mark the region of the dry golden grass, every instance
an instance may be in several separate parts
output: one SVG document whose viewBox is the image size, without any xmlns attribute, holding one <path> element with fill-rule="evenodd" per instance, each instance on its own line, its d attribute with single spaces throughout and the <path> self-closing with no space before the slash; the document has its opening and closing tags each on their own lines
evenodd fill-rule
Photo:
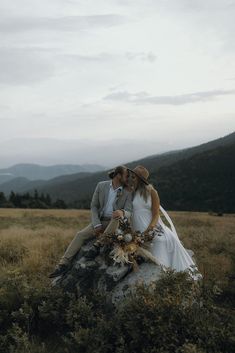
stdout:
<svg viewBox="0 0 235 353">
<path fill-rule="evenodd" d="M 0 273 L 10 270 L 17 269 L 31 277 L 40 277 L 45 280 L 48 274 L 55 265 L 78 230 L 85 226 L 90 220 L 89 212 L 81 210 L 39 210 L 9 209 L 0 209 Z"/>
<path fill-rule="evenodd" d="M 9 270 L 16 269 L 21 271 L 31 277 L 40 277 L 44 280 L 47 280 L 47 275 L 53 268 L 78 230 L 81 229 L 90 222 L 90 212 L 86 210 L 74 210 L 0 209 L 0 261 L 1 267 L 0 271 L 4 272 Z M 224 281 L 233 270 L 234 266 L 235 232 L 235 215 L 225 215 L 221 217 L 195 212 L 169 212 L 172 218 L 178 233 L 186 248 L 193 249 L 200 270 L 204 275 L 205 279 L 214 279 Z"/>
<path fill-rule="evenodd" d="M 235 249 L 235 215 L 233 214 L 221 217 L 205 213 L 193 212 L 170 212 L 179 236 L 183 242 L 185 247 L 193 250 L 200 270 L 203 274 L 205 279 L 215 279 L 223 281 L 227 279 L 228 275 L 234 271 Z"/>
<path fill-rule="evenodd" d="M 66 218 L 82 217 L 81 216 L 87 217 L 89 213 L 87 210 L 82 210 L 72 209 L 68 210 L 60 209 L 50 209 L 46 210 L 42 209 L 21 209 L 13 208 L 15 209 L 7 208 L 1 208 L 0 211 L 0 218 L 4 217 L 13 218 L 31 217 L 32 215 L 34 218 L 39 217 L 52 216 Z"/>
</svg>

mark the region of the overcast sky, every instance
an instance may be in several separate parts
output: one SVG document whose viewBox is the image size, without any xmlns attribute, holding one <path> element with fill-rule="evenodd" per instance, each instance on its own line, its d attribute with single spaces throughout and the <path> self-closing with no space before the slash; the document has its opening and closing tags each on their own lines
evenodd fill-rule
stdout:
<svg viewBox="0 0 235 353">
<path fill-rule="evenodd" d="M 15 162 L 65 163 L 96 162 L 108 165 L 172 149 L 195 145 L 227 134 L 235 130 L 235 0 L 41 0 L 0 0 L 0 168 Z M 90 152 L 76 155 L 77 147 L 90 146 Z M 67 153 L 58 155 L 65 143 L 70 146 L 71 159 Z M 46 140 L 47 152 L 40 153 L 40 147 Z M 114 153 L 115 143 L 120 149 Z M 55 145 L 61 146 L 56 150 Z"/>
</svg>

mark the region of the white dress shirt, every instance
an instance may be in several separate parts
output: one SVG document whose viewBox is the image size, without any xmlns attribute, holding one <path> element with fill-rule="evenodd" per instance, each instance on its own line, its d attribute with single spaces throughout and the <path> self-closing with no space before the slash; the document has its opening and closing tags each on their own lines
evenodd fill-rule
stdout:
<svg viewBox="0 0 235 353">
<path fill-rule="evenodd" d="M 107 202 L 104 209 L 104 217 L 112 217 L 113 209 L 113 204 L 115 200 L 118 190 L 122 191 L 122 186 L 117 187 L 119 188 L 114 189 L 113 186 L 112 181 L 110 184 L 110 188 Z"/>
</svg>

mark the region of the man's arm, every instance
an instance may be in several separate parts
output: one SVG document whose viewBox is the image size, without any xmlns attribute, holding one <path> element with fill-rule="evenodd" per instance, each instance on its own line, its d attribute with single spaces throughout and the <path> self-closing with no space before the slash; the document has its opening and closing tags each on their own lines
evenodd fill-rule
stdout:
<svg viewBox="0 0 235 353">
<path fill-rule="evenodd" d="M 95 229 L 101 226 L 101 222 L 98 213 L 99 203 L 99 199 L 100 183 L 98 183 L 95 190 L 92 198 L 90 207 L 91 209 L 91 215 L 92 223 Z"/>
</svg>

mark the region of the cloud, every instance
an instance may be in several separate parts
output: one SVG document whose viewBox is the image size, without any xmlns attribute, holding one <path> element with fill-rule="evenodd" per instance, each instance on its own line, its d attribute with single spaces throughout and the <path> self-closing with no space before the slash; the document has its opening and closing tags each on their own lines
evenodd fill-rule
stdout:
<svg viewBox="0 0 235 353">
<path fill-rule="evenodd" d="M 102 140 L 107 137 L 113 140 L 121 136 L 127 138 L 131 135 L 141 139 L 147 123 L 150 127 L 152 139 L 158 141 L 160 135 L 164 146 L 170 135 L 181 143 L 183 138 L 189 142 L 222 134 L 230 129 L 234 129 L 234 76 L 235 68 L 234 51 L 234 0 L 199 0 L 195 1 L 181 0 L 101 0 L 100 2 L 75 0 L 40 0 L 0 0 L 0 87 L 2 103 L 11 109 L 0 107 L 0 114 L 3 119 L 0 123 L 0 138 L 27 136 L 36 137 L 85 138 Z M 13 151 L 19 153 L 15 145 Z M 200 102 L 215 102 L 206 104 Z"/>
<path fill-rule="evenodd" d="M 125 54 L 127 59 L 130 60 L 141 59 L 139 60 L 146 61 L 151 62 L 151 63 L 156 61 L 157 57 L 153 52 L 147 52 L 149 53 L 141 52 L 136 53 L 130 52 L 126 52 L 126 54 Z"/>
<path fill-rule="evenodd" d="M 167 21 L 170 18 L 173 22 L 178 21 L 179 25 L 187 31 L 194 29 L 199 37 L 201 36 L 202 41 L 206 40 L 207 35 L 216 42 L 221 46 L 223 46 L 223 50 L 234 52 L 235 48 L 235 42 L 234 38 L 235 28 L 235 0 L 229 0 L 174 0 L 117 0 L 120 5 L 134 9 L 142 18 L 147 17 L 151 18 L 155 12 L 156 15 L 160 14 L 161 18 Z"/>
<path fill-rule="evenodd" d="M 181 105 L 198 102 L 208 101 L 220 96 L 235 94 L 235 89 L 233 90 L 216 90 L 196 92 L 192 93 L 172 96 L 151 96 L 145 91 L 134 93 L 130 93 L 127 91 L 121 91 L 112 93 L 103 97 L 104 100 L 119 101 L 130 103 L 139 104 L 156 104 L 177 105 Z"/>
<path fill-rule="evenodd" d="M 2 112 L 6 112 L 10 110 L 10 106 L 1 104 L 0 107 L 0 111 Z"/>
<path fill-rule="evenodd" d="M 115 0 L 119 3 L 123 5 L 132 6 L 147 7 L 150 11 L 157 8 L 159 9 L 163 9 L 175 11 L 183 12 L 188 11 L 196 12 L 209 11 L 213 10 L 214 11 L 224 9 L 224 8 L 229 9 L 233 9 L 235 6 L 234 0 L 206 0 L 208 1 L 200 0 L 193 1 L 183 0 L 176 0 L 172 2 L 172 0 Z"/>
<path fill-rule="evenodd" d="M 59 56 L 73 61 L 74 62 L 78 61 L 90 63 L 88 62 L 101 62 L 110 61 L 125 60 L 134 61 L 134 60 L 152 63 L 156 61 L 157 57 L 153 52 L 133 52 L 117 53 L 113 53 L 103 52 L 101 53 L 92 55 L 74 54 L 59 54 Z"/>
<path fill-rule="evenodd" d="M 50 17 L 5 17 L 1 18 L 0 28 L 0 32 L 21 32 L 34 30 L 47 31 L 67 31 L 88 30 L 95 27 L 101 27 L 101 28 L 121 25 L 127 22 L 127 18 L 124 16 L 116 14 L 105 14 L 101 15 L 78 16 Z"/>
<path fill-rule="evenodd" d="M 156 60 L 156 55 L 151 52 L 135 52 L 113 53 L 103 52 L 91 55 L 83 54 L 76 54 L 63 52 L 60 48 L 49 48 L 43 47 L 29 46 L 27 47 L 0 47 L 0 84 L 13 85 L 28 85 L 43 81 L 55 75 L 59 65 L 63 65 L 67 66 L 73 64 L 82 63 L 82 65 L 96 63 L 102 65 L 103 63 L 114 62 L 114 61 L 119 62 L 123 60 L 131 60 L 152 63 Z"/>
<path fill-rule="evenodd" d="M 0 84 L 14 85 L 29 84 L 36 82 L 45 80 L 54 75 L 54 64 L 49 60 L 47 56 L 37 50 L 24 48 L 0 48 Z"/>
</svg>

